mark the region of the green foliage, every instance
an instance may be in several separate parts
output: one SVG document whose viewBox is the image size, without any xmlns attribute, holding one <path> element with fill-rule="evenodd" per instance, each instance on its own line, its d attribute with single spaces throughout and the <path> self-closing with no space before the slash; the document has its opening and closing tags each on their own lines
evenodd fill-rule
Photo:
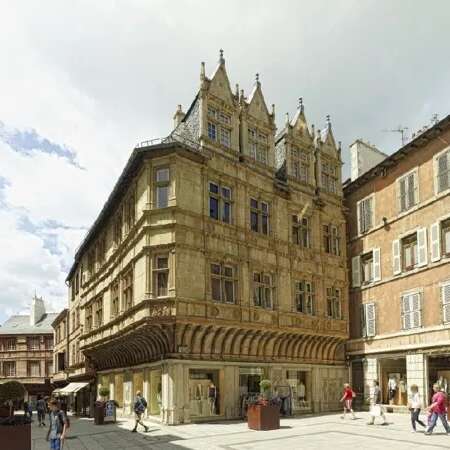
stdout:
<svg viewBox="0 0 450 450">
<path fill-rule="evenodd" d="M 99 389 L 99 395 L 102 397 L 108 397 L 110 393 L 110 389 L 108 387 L 102 386 Z"/>
<path fill-rule="evenodd" d="M 0 384 L 0 405 L 9 400 L 20 400 L 24 397 L 26 390 L 22 383 L 15 381 L 8 381 Z"/>
<path fill-rule="evenodd" d="M 261 392 L 265 392 L 269 390 L 271 390 L 270 389 L 272 385 L 271 381 L 267 379 L 264 379 L 259 382 L 260 386 Z"/>
</svg>

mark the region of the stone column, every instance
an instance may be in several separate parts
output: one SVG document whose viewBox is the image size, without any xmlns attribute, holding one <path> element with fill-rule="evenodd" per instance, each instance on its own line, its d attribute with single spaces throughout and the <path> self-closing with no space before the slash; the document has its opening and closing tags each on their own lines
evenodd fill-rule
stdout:
<svg viewBox="0 0 450 450">
<path fill-rule="evenodd" d="M 407 381 L 408 391 L 409 393 L 409 387 L 413 384 L 418 385 L 419 392 L 422 402 L 422 408 L 425 406 L 428 393 L 428 384 L 426 381 L 426 359 L 424 353 L 418 353 L 414 354 L 407 354 L 406 359 Z"/>
<path fill-rule="evenodd" d="M 364 366 L 364 394 L 365 398 L 369 397 L 371 385 L 373 380 L 379 381 L 378 366 L 378 358 L 374 357 L 367 357 Z"/>
<path fill-rule="evenodd" d="M 184 366 L 180 363 L 173 363 L 171 362 L 163 365 L 162 374 L 162 419 L 163 423 L 173 425 L 185 422 L 185 414 L 184 410 L 185 402 L 185 394 L 186 384 L 184 378 Z"/>
</svg>

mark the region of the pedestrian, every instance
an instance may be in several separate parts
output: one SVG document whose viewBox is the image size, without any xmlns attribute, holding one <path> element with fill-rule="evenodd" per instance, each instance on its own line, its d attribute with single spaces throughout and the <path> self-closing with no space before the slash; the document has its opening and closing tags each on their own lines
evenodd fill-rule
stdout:
<svg viewBox="0 0 450 450">
<path fill-rule="evenodd" d="M 411 415 L 412 432 L 416 432 L 416 423 L 419 423 L 422 427 L 426 428 L 426 425 L 419 419 L 419 415 L 421 410 L 421 398 L 418 389 L 417 385 L 413 384 L 410 388 L 411 395 L 410 395 L 408 403 L 408 407 L 410 411 Z"/>
<path fill-rule="evenodd" d="M 381 396 L 381 391 L 377 380 L 373 380 L 369 398 L 370 404 L 370 414 L 371 418 L 367 424 L 368 425 L 374 425 L 375 419 L 377 417 L 381 417 L 383 420 L 382 425 L 388 425 L 383 409 L 381 405 L 382 401 Z"/>
<path fill-rule="evenodd" d="M 45 424 L 46 404 L 45 400 L 43 399 L 41 395 L 39 395 L 37 399 L 36 407 L 38 420 L 38 425 L 41 426 L 46 426 Z"/>
<path fill-rule="evenodd" d="M 349 384 L 345 382 L 344 387 L 344 389 L 342 399 L 341 397 L 340 402 L 343 402 L 343 414 L 340 418 L 345 419 L 346 413 L 347 411 L 351 413 L 352 419 L 353 420 L 357 419 L 356 418 L 354 412 L 352 408 L 352 402 L 356 395 Z"/>
<path fill-rule="evenodd" d="M 142 417 L 144 412 L 147 407 L 147 403 L 145 399 L 142 395 L 140 391 L 137 391 L 135 400 L 134 404 L 135 420 L 135 425 L 133 429 L 132 428 L 132 432 L 137 432 L 137 427 L 139 423 L 145 430 L 145 432 L 148 432 L 148 428 L 142 421 Z"/>
<path fill-rule="evenodd" d="M 31 421 L 32 421 L 33 411 L 33 406 L 31 401 L 30 400 L 27 404 L 28 414 Z"/>
<path fill-rule="evenodd" d="M 58 402 L 55 400 L 50 400 L 50 407 L 51 411 L 50 416 L 50 423 L 47 435 L 47 439 L 50 443 L 50 450 L 62 450 L 66 434 L 67 426 L 67 420 L 66 416 L 64 412 L 60 410 Z"/>
<path fill-rule="evenodd" d="M 446 410 L 447 397 L 445 393 L 440 390 L 441 388 L 439 384 L 435 383 L 433 386 L 434 395 L 433 395 L 431 403 L 427 409 L 431 414 L 430 422 L 426 431 L 424 435 L 431 435 L 436 425 L 438 417 L 442 423 L 447 434 L 450 435 L 450 428 L 447 421 Z"/>
<path fill-rule="evenodd" d="M 23 403 L 24 417 L 27 418 L 29 413 L 29 410 L 28 401 L 25 400 Z"/>
</svg>

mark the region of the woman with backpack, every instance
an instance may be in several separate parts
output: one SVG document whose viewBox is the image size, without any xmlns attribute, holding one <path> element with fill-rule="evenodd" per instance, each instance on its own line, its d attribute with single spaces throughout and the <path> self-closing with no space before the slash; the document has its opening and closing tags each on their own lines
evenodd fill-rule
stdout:
<svg viewBox="0 0 450 450">
<path fill-rule="evenodd" d="M 135 400 L 134 404 L 135 420 L 135 427 L 130 431 L 135 432 L 137 432 L 137 428 L 138 424 L 144 427 L 145 432 L 148 432 L 148 428 L 142 421 L 142 416 L 145 411 L 147 407 L 147 403 L 145 399 L 142 395 L 140 391 L 137 391 Z"/>
</svg>

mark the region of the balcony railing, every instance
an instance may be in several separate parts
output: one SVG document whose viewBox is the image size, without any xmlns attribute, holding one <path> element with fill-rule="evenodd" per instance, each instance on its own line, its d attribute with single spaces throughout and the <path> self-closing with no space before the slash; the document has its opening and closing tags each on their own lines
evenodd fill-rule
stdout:
<svg viewBox="0 0 450 450">
<path fill-rule="evenodd" d="M 202 149 L 199 142 L 188 138 L 188 137 L 178 135 L 176 136 L 172 134 L 166 137 L 152 139 L 143 141 L 136 144 L 135 148 L 141 148 L 160 144 L 164 144 L 177 143 L 187 147 L 191 150 L 198 152 Z"/>
</svg>

